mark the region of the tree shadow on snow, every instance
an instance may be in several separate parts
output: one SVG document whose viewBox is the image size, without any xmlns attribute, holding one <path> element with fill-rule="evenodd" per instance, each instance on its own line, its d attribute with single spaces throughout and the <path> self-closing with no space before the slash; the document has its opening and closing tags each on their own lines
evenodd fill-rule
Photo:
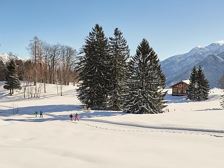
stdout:
<svg viewBox="0 0 224 168">
<path fill-rule="evenodd" d="M 172 94 L 168 94 L 168 92 L 165 97 L 165 100 L 167 104 L 172 103 L 180 103 L 189 102 L 189 99 L 188 101 L 186 96 L 173 96 Z"/>
<path fill-rule="evenodd" d="M 42 111 L 44 113 L 60 112 L 69 111 L 75 111 L 80 110 L 80 106 L 76 105 L 44 105 L 40 106 L 31 106 L 25 107 L 11 108 L 4 110 L 0 110 L 0 116 L 6 116 L 4 117 L 15 115 L 21 115 L 28 114 L 32 115 L 35 113 L 33 112 L 38 112 Z"/>
<path fill-rule="evenodd" d="M 4 110 L 0 110 L 0 116 L 6 117 L 8 118 L 4 118 L 5 121 L 32 122 L 38 122 L 55 121 L 59 121 L 70 120 L 69 115 L 71 113 L 79 113 L 80 115 L 80 119 L 89 119 L 97 117 L 106 117 L 122 115 L 126 114 L 127 113 L 112 111 L 83 111 L 82 106 L 76 105 L 42 105 L 44 106 L 39 106 L 19 107 L 13 110 L 12 108 Z M 43 119 L 39 117 L 35 117 L 34 112 L 38 112 L 42 111 L 44 115 Z M 26 115 L 24 114 L 28 115 L 28 116 L 21 118 L 15 118 L 15 116 L 22 115 Z M 60 112 L 70 112 L 64 114 L 60 114 Z"/>
</svg>

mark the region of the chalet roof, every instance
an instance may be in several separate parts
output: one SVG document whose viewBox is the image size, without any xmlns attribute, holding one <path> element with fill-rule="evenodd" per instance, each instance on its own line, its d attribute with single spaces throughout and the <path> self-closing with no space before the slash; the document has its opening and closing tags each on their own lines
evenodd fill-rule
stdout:
<svg viewBox="0 0 224 168">
<path fill-rule="evenodd" d="M 184 83 L 188 85 L 190 84 L 190 80 L 183 80 L 171 86 L 172 87 L 173 87 L 181 83 Z"/>
<path fill-rule="evenodd" d="M 183 80 L 181 81 L 189 85 L 190 84 L 190 80 Z"/>
</svg>

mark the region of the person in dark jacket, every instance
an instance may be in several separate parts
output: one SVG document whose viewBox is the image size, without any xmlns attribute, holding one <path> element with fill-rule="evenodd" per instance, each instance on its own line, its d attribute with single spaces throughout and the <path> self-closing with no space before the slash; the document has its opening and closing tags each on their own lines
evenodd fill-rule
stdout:
<svg viewBox="0 0 224 168">
<path fill-rule="evenodd" d="M 69 116 L 70 120 L 73 121 L 73 115 L 72 112 Z"/>
<path fill-rule="evenodd" d="M 40 118 L 43 118 L 43 111 L 40 111 Z"/>
</svg>

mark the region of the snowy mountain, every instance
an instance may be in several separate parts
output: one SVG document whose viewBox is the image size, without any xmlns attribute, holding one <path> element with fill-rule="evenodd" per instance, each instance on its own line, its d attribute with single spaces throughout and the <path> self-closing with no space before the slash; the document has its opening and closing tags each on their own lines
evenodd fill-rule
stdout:
<svg viewBox="0 0 224 168">
<path fill-rule="evenodd" d="M 21 58 L 11 53 L 7 54 L 9 53 L 0 53 L 0 60 L 1 60 L 5 63 L 9 61 L 11 59 L 24 60 L 26 59 L 22 58 Z"/>
<path fill-rule="evenodd" d="M 8 61 L 10 56 L 6 53 L 0 53 L 0 60 L 1 60 L 5 63 Z"/>
<path fill-rule="evenodd" d="M 193 66 L 196 66 L 201 65 L 204 71 L 206 76 L 209 81 L 210 87 L 217 87 L 219 86 L 218 82 L 220 78 L 224 72 L 224 41 L 218 41 L 220 42 L 216 42 L 204 47 L 199 46 L 194 48 L 187 53 L 171 57 L 161 62 L 161 65 L 167 79 L 167 85 L 169 86 L 181 80 L 190 78 L 189 77 Z"/>
</svg>

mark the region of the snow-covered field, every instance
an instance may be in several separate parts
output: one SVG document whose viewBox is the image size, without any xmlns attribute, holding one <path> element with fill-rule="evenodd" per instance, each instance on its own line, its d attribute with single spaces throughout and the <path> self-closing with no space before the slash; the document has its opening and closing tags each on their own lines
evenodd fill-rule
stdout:
<svg viewBox="0 0 224 168">
<path fill-rule="evenodd" d="M 83 110 L 76 96 L 75 86 L 63 86 L 63 96 L 59 96 L 56 85 L 48 85 L 46 94 L 42 94 L 40 98 L 28 99 L 23 99 L 23 92 L 18 92 L 13 96 L 7 96 L 7 92 L 2 87 L 3 83 L 0 83 L 0 168 L 72 168 L 76 167 L 81 168 L 166 168 L 224 168 L 224 111 L 220 108 L 219 101 L 222 91 L 218 89 L 212 89 L 209 100 L 202 102 L 191 102 L 187 101 L 182 97 L 174 97 L 167 95 L 167 102 L 166 113 L 153 115 L 140 115 L 124 114 L 120 112 L 91 111 Z M 80 113 L 81 121 L 77 122 L 70 122 L 68 115 L 75 112 Z M 44 118 L 35 117 L 33 113 L 36 111 L 44 111 Z"/>
</svg>

